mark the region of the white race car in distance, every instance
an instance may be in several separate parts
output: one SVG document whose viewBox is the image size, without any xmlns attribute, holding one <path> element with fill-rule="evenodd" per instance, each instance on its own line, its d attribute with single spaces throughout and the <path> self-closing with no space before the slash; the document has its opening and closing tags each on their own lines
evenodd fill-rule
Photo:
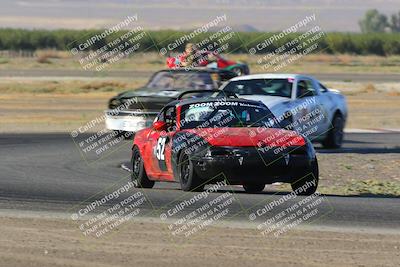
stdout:
<svg viewBox="0 0 400 267">
<path fill-rule="evenodd" d="M 221 90 L 238 95 L 241 98 L 261 101 L 271 110 L 278 119 L 280 125 L 287 129 L 297 131 L 315 142 L 321 142 L 325 148 L 337 148 L 341 147 L 343 139 L 343 131 L 348 113 L 346 101 L 344 96 L 339 91 L 326 88 L 321 82 L 312 77 L 298 74 L 256 74 L 244 76 L 236 77 L 230 80 L 222 86 Z"/>
</svg>

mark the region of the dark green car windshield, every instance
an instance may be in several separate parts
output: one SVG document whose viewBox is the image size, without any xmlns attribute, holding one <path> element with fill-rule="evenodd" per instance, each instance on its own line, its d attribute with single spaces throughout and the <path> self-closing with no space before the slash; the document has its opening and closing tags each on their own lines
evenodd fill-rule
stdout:
<svg viewBox="0 0 400 267">
<path fill-rule="evenodd" d="M 195 72 L 191 73 L 187 72 L 173 72 L 163 71 L 155 74 L 148 83 L 146 87 L 151 89 L 174 90 L 183 89 L 206 90 L 214 89 L 215 85 L 209 73 L 204 72 Z"/>
</svg>

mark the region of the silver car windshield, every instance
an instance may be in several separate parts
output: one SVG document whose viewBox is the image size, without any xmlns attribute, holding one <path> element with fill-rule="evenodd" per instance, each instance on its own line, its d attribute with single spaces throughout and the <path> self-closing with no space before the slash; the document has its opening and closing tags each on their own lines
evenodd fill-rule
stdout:
<svg viewBox="0 0 400 267">
<path fill-rule="evenodd" d="M 244 80 L 232 81 L 227 84 L 222 90 L 232 92 L 238 95 L 266 95 L 273 96 L 286 97 L 290 98 L 291 94 L 293 81 L 290 79 L 253 79 L 249 80 Z"/>
</svg>

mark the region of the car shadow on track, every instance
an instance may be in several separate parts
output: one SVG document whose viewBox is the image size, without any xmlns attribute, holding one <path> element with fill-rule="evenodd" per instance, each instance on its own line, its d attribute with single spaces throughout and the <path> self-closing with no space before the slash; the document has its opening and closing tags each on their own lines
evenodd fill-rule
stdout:
<svg viewBox="0 0 400 267">
<path fill-rule="evenodd" d="M 229 189 L 220 189 L 216 192 L 221 193 L 231 192 L 236 194 L 251 195 L 263 195 L 274 196 L 272 195 L 281 196 L 286 195 L 292 192 L 288 191 L 281 191 L 265 190 L 259 193 L 253 193 L 251 194 L 244 191 L 241 186 L 233 186 Z M 368 193 L 360 193 L 356 194 L 349 195 L 327 194 L 321 194 L 322 196 L 333 197 L 344 197 L 367 198 L 400 198 L 400 196 L 392 194 Z M 177 191 L 181 190 L 178 184 L 174 183 L 169 183 L 161 182 L 157 184 L 162 186 L 161 187 L 157 186 L 153 189 L 160 190 Z M 122 168 L 126 171 L 130 171 L 128 162 L 121 164 L 121 168 Z M 357 152 L 352 152 L 355 153 Z M 392 152 L 395 153 L 397 152 Z"/>
<path fill-rule="evenodd" d="M 331 197 L 348 198 L 396 198 L 400 198 L 400 196 L 399 195 L 389 194 L 382 194 L 364 193 L 361 193 L 357 194 L 348 195 L 330 194 L 321 194 L 321 196 Z M 252 194 L 247 193 L 243 190 L 240 190 L 239 188 L 234 190 L 226 189 L 221 189 L 216 192 L 220 193 L 224 193 L 229 192 L 234 193 L 240 195 L 254 195 L 275 196 L 282 196 L 287 195 L 291 193 L 291 191 L 275 191 L 265 190 L 261 192 L 257 193 L 250 193 Z"/>
<path fill-rule="evenodd" d="M 400 153 L 400 147 L 388 148 L 373 148 L 375 147 L 368 148 L 362 147 L 364 148 L 356 148 L 358 147 L 352 148 L 348 148 L 332 149 L 328 149 L 318 148 L 317 146 L 316 150 L 318 153 L 325 154 L 343 154 L 347 153 L 364 154 L 381 154 L 396 153 Z"/>
</svg>

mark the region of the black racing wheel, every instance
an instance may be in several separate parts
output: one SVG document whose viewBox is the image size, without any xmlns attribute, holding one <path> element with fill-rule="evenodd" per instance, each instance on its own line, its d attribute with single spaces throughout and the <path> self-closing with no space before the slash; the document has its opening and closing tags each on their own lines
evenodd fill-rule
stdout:
<svg viewBox="0 0 400 267">
<path fill-rule="evenodd" d="M 201 179 L 200 178 L 196 173 L 194 169 L 193 164 L 190 159 L 189 155 L 185 152 L 187 151 L 182 151 L 179 156 L 178 165 L 178 172 L 180 184 L 183 191 L 202 191 L 204 188 L 204 184 L 201 183 Z"/>
<path fill-rule="evenodd" d="M 326 148 L 340 148 L 342 144 L 343 140 L 344 132 L 343 134 L 344 122 L 343 116 L 339 114 L 335 114 L 335 115 L 332 121 L 332 127 L 329 131 L 326 138 L 322 143 L 325 149 Z"/>
<path fill-rule="evenodd" d="M 135 187 L 140 188 L 151 188 L 154 186 L 155 182 L 150 180 L 147 176 L 144 165 L 139 149 L 135 146 L 132 151 L 131 166 L 132 167 L 131 176 L 132 181 L 135 185 Z"/>
<path fill-rule="evenodd" d="M 317 189 L 319 180 L 319 175 L 318 162 L 316 158 L 315 159 L 315 160 L 308 169 L 301 173 L 302 174 L 297 177 L 293 183 L 291 183 L 292 190 L 297 194 L 300 195 L 307 195 L 305 196 L 311 195 L 315 193 Z"/>
</svg>

